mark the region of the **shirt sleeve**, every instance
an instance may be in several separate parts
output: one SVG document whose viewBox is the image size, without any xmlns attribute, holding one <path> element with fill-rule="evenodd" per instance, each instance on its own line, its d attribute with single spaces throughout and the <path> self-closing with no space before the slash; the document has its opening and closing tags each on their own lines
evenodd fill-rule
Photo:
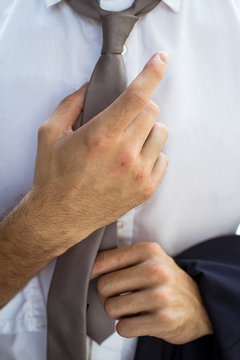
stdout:
<svg viewBox="0 0 240 360">
<path fill-rule="evenodd" d="M 50 283 L 55 264 L 55 260 L 50 263 L 32 279 L 29 282 L 21 291 L 0 310 L 0 335 L 4 335 L 17 334 L 25 332 L 35 332 L 46 328 L 47 321 L 46 310 L 47 296 Z"/>
</svg>

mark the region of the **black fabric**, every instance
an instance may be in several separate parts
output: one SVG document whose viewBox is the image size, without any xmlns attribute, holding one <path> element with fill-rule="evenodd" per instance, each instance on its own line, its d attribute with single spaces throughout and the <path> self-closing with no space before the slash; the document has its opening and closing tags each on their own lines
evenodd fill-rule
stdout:
<svg viewBox="0 0 240 360">
<path fill-rule="evenodd" d="M 160 339 L 153 337 L 143 337 L 139 338 L 138 343 L 135 360 L 222 360 L 221 354 L 219 349 L 216 344 L 214 336 L 206 336 L 201 338 L 184 345 L 173 345 L 166 342 Z"/>
<path fill-rule="evenodd" d="M 182 345 L 172 345 L 160 339 L 149 337 L 143 337 L 139 338 L 135 356 L 135 360 L 225 360 L 240 360 L 240 237 L 235 235 L 231 235 L 223 237 L 211 239 L 195 246 L 188 250 L 176 256 L 175 260 L 181 268 L 185 271 L 197 282 L 206 308 L 213 325 L 214 333 L 213 335 L 206 336 L 189 343 Z"/>
</svg>

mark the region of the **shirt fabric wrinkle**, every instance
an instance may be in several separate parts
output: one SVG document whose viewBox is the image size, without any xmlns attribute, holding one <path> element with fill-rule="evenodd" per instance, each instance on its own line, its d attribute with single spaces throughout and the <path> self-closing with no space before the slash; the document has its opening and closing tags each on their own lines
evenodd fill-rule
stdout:
<svg viewBox="0 0 240 360">
<path fill-rule="evenodd" d="M 137 207 L 121 218 L 118 223 L 119 247 L 140 241 L 157 241 L 169 255 L 173 256 L 204 239 L 234 232 L 239 223 L 240 205 L 236 195 L 239 190 L 240 169 L 239 165 L 240 151 L 239 146 L 240 128 L 239 121 L 240 47 L 229 45 L 239 43 L 240 31 L 239 2 L 235 0 L 224 2 L 217 0 L 206 2 L 195 0 L 163 0 L 155 9 L 136 24 L 126 43 L 125 61 L 129 83 L 134 79 L 154 52 L 165 49 L 169 54 L 169 63 L 165 76 L 154 93 L 153 100 L 161 107 L 158 120 L 166 124 L 170 135 L 164 149 L 169 159 L 167 172 L 155 194 L 144 204 Z M 91 20 L 80 16 L 67 6 L 52 6 L 63 0 L 16 0 L 2 2 L 0 6 L 0 65 L 2 69 L 0 87 L 1 108 L 0 157 L 0 218 L 11 206 L 19 195 L 31 186 L 35 161 L 38 128 L 51 114 L 62 99 L 79 88 L 90 76 L 101 50 L 101 27 Z M 48 290 L 55 263 L 54 259 L 16 295 L 0 312 L 0 360 L 46 360 L 42 355 L 46 346 L 46 306 Z M 92 360 L 133 360 L 136 339 L 122 339 L 116 333 L 99 346 L 93 342 L 91 348 Z M 215 9 L 215 16 L 206 18 L 211 9 Z"/>
</svg>

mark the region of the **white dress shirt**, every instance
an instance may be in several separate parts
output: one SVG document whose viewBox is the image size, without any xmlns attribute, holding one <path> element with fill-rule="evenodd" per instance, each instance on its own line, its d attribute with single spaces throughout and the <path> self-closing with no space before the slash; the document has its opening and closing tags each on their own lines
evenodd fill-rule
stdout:
<svg viewBox="0 0 240 360">
<path fill-rule="evenodd" d="M 129 82 L 133 80 L 153 53 L 162 49 L 169 53 L 169 64 L 166 74 L 152 97 L 160 108 L 159 120 L 168 126 L 170 135 L 164 150 L 169 158 L 168 170 L 159 188 L 149 201 L 133 210 L 118 221 L 119 245 L 142 241 L 157 241 L 171 256 L 207 238 L 235 232 L 240 219 L 240 65 L 240 0 L 210 0 L 206 1 L 192 0 L 163 0 L 155 9 L 136 24 L 126 43 L 125 59 Z M 0 217 L 3 218 L 28 190 L 32 182 L 37 141 L 37 129 L 53 111 L 63 98 L 80 87 L 90 76 L 101 50 L 101 26 L 93 20 L 77 15 L 64 0 L 0 0 Z M 0 360 L 46 360 L 46 300 L 54 265 L 54 260 L 44 269 L 0 311 Z M 100 346 L 92 343 L 91 360 L 133 360 L 136 340 L 123 339 L 115 333 Z M 130 6 L 133 0 L 101 0 L 101 6 L 110 10 L 121 10 Z"/>
</svg>

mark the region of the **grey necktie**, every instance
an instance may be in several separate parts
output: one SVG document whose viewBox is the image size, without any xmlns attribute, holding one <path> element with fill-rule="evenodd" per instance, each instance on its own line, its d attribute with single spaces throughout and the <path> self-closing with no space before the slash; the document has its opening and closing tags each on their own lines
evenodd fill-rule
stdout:
<svg viewBox="0 0 240 360">
<path fill-rule="evenodd" d="M 117 247 L 117 241 L 116 222 L 92 233 L 89 237 L 73 247 L 57 259 L 56 267 L 53 276 L 49 292 L 47 305 L 48 321 L 47 360 L 86 360 L 86 335 L 100 343 L 114 331 L 114 321 L 108 317 L 98 299 L 95 281 L 89 283 L 90 274 L 98 251 Z M 102 53 L 95 67 L 87 90 L 81 122 L 82 125 L 111 104 L 125 89 L 127 85 L 126 71 L 122 56 L 123 47 L 134 25 L 140 17 L 152 10 L 162 0 L 136 0 L 130 8 L 120 12 L 112 12 L 101 9 L 97 0 L 67 0 L 71 7 L 79 13 L 101 22 L 103 31 L 103 40 Z"/>
</svg>

